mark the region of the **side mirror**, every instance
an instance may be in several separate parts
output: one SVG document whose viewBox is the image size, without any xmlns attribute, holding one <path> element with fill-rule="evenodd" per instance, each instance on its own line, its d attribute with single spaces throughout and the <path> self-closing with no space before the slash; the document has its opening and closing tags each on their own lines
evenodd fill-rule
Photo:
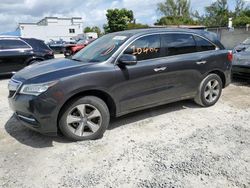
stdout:
<svg viewBox="0 0 250 188">
<path fill-rule="evenodd" d="M 123 54 L 123 56 L 122 54 L 118 60 L 118 64 L 120 65 L 127 66 L 136 65 L 137 63 L 137 57 L 133 55 L 125 54 Z"/>
</svg>

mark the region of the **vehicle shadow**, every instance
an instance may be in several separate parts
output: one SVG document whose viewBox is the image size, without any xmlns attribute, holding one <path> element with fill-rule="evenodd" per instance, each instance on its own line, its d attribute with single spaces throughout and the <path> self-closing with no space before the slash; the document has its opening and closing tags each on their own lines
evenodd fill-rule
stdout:
<svg viewBox="0 0 250 188">
<path fill-rule="evenodd" d="M 67 139 L 61 136 L 52 137 L 43 135 L 34 131 L 30 130 L 22 125 L 18 121 L 13 115 L 7 122 L 5 125 L 5 129 L 9 135 L 16 139 L 16 140 L 22 144 L 35 148 L 39 148 L 52 147 L 54 142 L 61 143 L 71 143 L 71 142 L 67 140 Z M 112 131 L 112 130 L 121 126 L 126 126 L 126 124 L 135 123 L 144 119 L 146 119 L 150 117 L 154 117 L 159 115 L 181 110 L 188 108 L 200 108 L 200 106 L 196 105 L 193 101 L 189 100 L 184 100 L 186 101 L 182 101 L 165 105 L 160 106 L 136 112 L 117 118 L 112 119 L 109 128 L 107 129 Z"/>
<path fill-rule="evenodd" d="M 4 80 L 9 79 L 14 75 L 2 75 L 1 77 L 0 75 L 0 80 Z"/>
<path fill-rule="evenodd" d="M 182 100 L 184 101 L 180 101 L 173 103 L 167 104 L 151 108 L 135 112 L 116 118 L 114 118 L 112 119 L 108 128 L 108 130 L 111 130 L 127 124 L 133 123 L 152 117 L 158 116 L 164 114 L 170 113 L 176 111 L 178 111 L 189 108 L 201 108 L 200 106 L 196 104 L 191 100 Z"/>
<path fill-rule="evenodd" d="M 69 143 L 71 142 L 61 136 L 53 136 L 55 137 L 43 135 L 34 131 L 31 130 L 22 125 L 15 117 L 13 114 L 7 122 L 6 121 L 5 128 L 6 132 L 15 139 L 22 144 L 35 148 L 42 148 L 49 147 L 53 147 L 53 142 L 64 143 Z"/>
<path fill-rule="evenodd" d="M 248 80 L 240 78 L 235 77 L 235 78 L 232 79 L 232 84 L 236 85 L 237 86 L 250 86 L 250 79 Z"/>
</svg>

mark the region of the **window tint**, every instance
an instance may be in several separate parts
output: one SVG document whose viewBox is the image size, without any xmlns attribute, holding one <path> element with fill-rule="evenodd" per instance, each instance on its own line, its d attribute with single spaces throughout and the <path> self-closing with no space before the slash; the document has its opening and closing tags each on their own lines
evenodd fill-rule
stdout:
<svg viewBox="0 0 250 188">
<path fill-rule="evenodd" d="M 155 58 L 161 57 L 160 56 L 160 36 L 158 35 L 150 35 L 138 39 L 134 42 L 125 50 L 124 54 L 131 54 L 137 56 L 137 61 L 144 60 Z"/>
<path fill-rule="evenodd" d="M 211 43 L 208 41 L 200 37 L 196 36 L 194 36 L 196 43 L 198 52 L 199 51 L 204 51 L 215 50 L 216 47 Z"/>
<path fill-rule="evenodd" d="M 17 49 L 22 48 L 22 49 L 26 48 L 30 48 L 27 44 L 22 41 L 18 40 L 14 40 L 2 39 L 4 40 L 0 40 L 0 45 L 1 49 Z"/>
<path fill-rule="evenodd" d="M 22 39 L 26 41 L 24 42 L 26 42 L 30 45 L 31 45 L 34 50 L 39 50 L 43 49 L 46 50 L 50 50 L 50 49 L 43 41 L 34 39 Z"/>
<path fill-rule="evenodd" d="M 196 52 L 196 45 L 192 35 L 188 34 L 167 34 L 165 35 L 164 36 L 163 43 L 162 45 L 166 55 L 169 56 L 183 54 Z"/>
</svg>

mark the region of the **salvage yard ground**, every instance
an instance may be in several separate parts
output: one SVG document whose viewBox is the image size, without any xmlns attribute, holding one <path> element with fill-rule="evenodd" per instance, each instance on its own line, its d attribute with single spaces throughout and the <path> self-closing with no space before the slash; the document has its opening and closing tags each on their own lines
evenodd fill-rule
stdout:
<svg viewBox="0 0 250 188">
<path fill-rule="evenodd" d="M 47 137 L 26 129 L 12 117 L 12 112 L 8 106 L 7 97 L 8 93 L 7 88 L 8 79 L 0 79 L 0 187 L 23 187 L 27 188 L 46 187 L 139 187 L 228 187 L 250 187 L 250 84 L 242 82 L 235 82 L 225 89 L 221 98 L 215 106 L 208 108 L 202 108 L 190 101 L 185 101 L 174 103 L 151 109 L 138 112 L 113 120 L 109 128 L 102 139 L 94 141 L 70 142 L 61 137 Z"/>
</svg>

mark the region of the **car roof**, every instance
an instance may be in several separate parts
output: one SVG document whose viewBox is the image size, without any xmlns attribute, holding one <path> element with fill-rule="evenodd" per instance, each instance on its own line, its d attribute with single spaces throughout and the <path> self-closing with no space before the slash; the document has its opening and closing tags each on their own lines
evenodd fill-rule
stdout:
<svg viewBox="0 0 250 188">
<path fill-rule="evenodd" d="M 0 35 L 0 39 L 18 39 L 27 40 L 31 40 L 44 41 L 39 39 L 33 38 L 26 38 L 18 36 L 3 35 Z"/>
<path fill-rule="evenodd" d="M 217 34 L 200 29 L 191 29 L 173 28 L 148 28 L 146 29 L 137 29 L 122 31 L 116 32 L 117 35 L 121 35 L 123 34 L 133 36 L 147 35 L 148 34 L 159 33 L 175 32 L 182 33 L 186 33 L 199 35 L 206 38 L 216 45 L 222 49 L 224 49 L 224 47 L 219 40 Z"/>
</svg>

